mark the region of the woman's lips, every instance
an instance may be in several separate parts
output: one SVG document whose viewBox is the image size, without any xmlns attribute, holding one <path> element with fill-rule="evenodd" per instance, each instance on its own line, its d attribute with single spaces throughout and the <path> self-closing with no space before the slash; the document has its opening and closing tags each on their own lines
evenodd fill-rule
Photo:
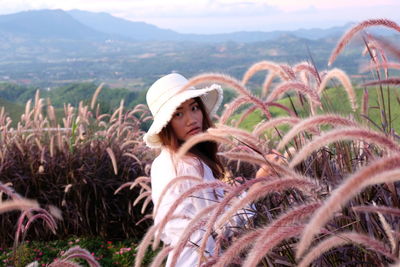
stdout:
<svg viewBox="0 0 400 267">
<path fill-rule="evenodd" d="M 197 128 L 194 128 L 187 132 L 187 135 L 193 135 L 201 132 L 201 131 L 200 127 L 195 127 Z"/>
</svg>

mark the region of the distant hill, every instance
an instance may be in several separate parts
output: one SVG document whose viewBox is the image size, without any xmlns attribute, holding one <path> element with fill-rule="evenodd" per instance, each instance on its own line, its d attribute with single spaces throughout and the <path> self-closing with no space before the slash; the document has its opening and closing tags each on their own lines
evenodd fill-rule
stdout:
<svg viewBox="0 0 400 267">
<path fill-rule="evenodd" d="M 161 29 L 153 25 L 142 22 L 135 22 L 115 17 L 105 12 L 97 13 L 78 10 L 68 11 L 68 14 L 81 23 L 97 31 L 106 33 L 117 39 L 123 37 L 132 40 L 140 41 L 149 40 L 178 40 L 182 39 L 181 34 L 170 30 Z"/>
<path fill-rule="evenodd" d="M 214 43 L 231 41 L 235 42 L 244 43 L 275 40 L 288 35 L 313 40 L 328 38 L 338 38 L 353 24 L 351 23 L 341 26 L 324 29 L 315 28 L 311 29 L 302 29 L 291 31 L 244 31 L 220 34 L 182 34 L 172 30 L 160 28 L 154 25 L 138 21 L 132 21 L 116 17 L 104 12 L 100 13 L 77 10 L 66 11 L 60 10 L 35 10 L 6 15 L 0 15 L 0 33 L 11 38 L 18 37 L 38 39 L 47 39 L 88 40 L 104 40 L 108 39 L 124 41 L 175 41 L 210 42 Z M 387 30 L 379 28 L 378 34 L 393 34 L 393 31 Z"/>
<path fill-rule="evenodd" d="M 98 31 L 113 35 L 127 38 L 131 40 L 147 41 L 151 40 L 164 41 L 185 41 L 208 42 L 224 42 L 228 41 L 241 42 L 254 42 L 277 39 L 288 34 L 302 38 L 312 39 L 313 40 L 328 37 L 336 37 L 341 35 L 346 29 L 350 27 L 350 23 L 342 26 L 334 27 L 327 29 L 301 29 L 293 31 L 242 31 L 230 33 L 218 34 L 181 34 L 171 30 L 162 29 L 148 23 L 127 20 L 115 17 L 105 12 L 98 13 L 78 10 L 67 11 L 73 17 L 81 23 Z"/>
<path fill-rule="evenodd" d="M 101 32 L 95 30 L 81 23 L 65 12 L 61 10 L 35 10 L 0 16 L 0 32 L 8 35 L 27 38 L 53 38 L 68 39 L 99 40 L 107 38 L 107 35 Z"/>
<path fill-rule="evenodd" d="M 0 81 L 47 87 L 63 85 L 78 81 L 92 82 L 109 82 L 111 87 L 125 87 L 138 91 L 149 86 L 156 77 L 174 70 L 188 76 L 204 72 L 223 72 L 240 78 L 248 67 L 259 60 L 269 60 L 282 63 L 293 64 L 303 61 L 309 61 L 311 57 L 318 69 L 327 69 L 327 60 L 339 37 L 350 25 L 325 29 L 302 29 L 295 31 L 249 32 L 238 32 L 222 34 L 182 34 L 141 22 L 130 21 L 114 17 L 106 13 L 97 13 L 75 10 L 66 12 L 62 10 L 38 10 L 0 16 Z M 342 69 L 351 74 L 356 74 L 365 60 L 360 56 L 362 43 L 353 42 L 345 48 L 346 55 L 339 56 L 334 66 Z M 400 36 L 389 40 L 393 43 L 398 43 Z M 262 73 L 254 79 L 263 79 Z"/>
<path fill-rule="evenodd" d="M 66 11 L 60 10 L 35 10 L 6 15 L 0 15 L 0 33 L 12 37 L 18 37 L 38 39 L 53 39 L 86 40 L 104 40 L 109 39 L 127 41 L 183 41 L 206 42 L 225 42 L 229 41 L 240 42 L 255 42 L 278 39 L 283 36 L 290 35 L 313 40 L 328 37 L 339 36 L 350 26 L 348 25 L 326 29 L 302 29 L 294 31 L 272 31 L 268 32 L 256 31 L 244 31 L 222 34 L 183 34 L 167 29 L 162 29 L 153 25 L 138 21 L 131 21 L 115 17 L 107 13 L 99 13 L 77 10 Z"/>
</svg>

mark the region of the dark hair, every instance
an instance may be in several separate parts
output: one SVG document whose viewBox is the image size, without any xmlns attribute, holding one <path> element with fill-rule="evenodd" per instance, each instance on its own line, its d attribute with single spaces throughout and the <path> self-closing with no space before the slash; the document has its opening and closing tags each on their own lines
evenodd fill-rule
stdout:
<svg viewBox="0 0 400 267">
<path fill-rule="evenodd" d="M 196 144 L 188 151 L 200 159 L 209 166 L 212 171 L 215 178 L 219 179 L 223 177 L 224 169 L 222 164 L 219 159 L 217 155 L 218 149 L 218 144 L 212 141 L 207 141 Z M 161 131 L 159 134 L 162 144 L 170 149 L 175 152 L 177 152 L 183 142 L 178 139 L 175 134 L 172 128 L 171 123 L 168 123 Z M 193 98 L 197 103 L 203 115 L 203 132 L 209 128 L 214 126 L 207 112 L 204 104 L 200 97 Z"/>
</svg>

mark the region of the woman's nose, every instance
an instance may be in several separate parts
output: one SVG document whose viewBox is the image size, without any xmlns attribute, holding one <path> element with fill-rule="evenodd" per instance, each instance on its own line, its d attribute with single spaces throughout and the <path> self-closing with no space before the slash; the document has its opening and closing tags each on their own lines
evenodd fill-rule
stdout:
<svg viewBox="0 0 400 267">
<path fill-rule="evenodd" d="M 194 115 L 190 113 L 188 115 L 187 113 L 187 118 L 186 123 L 187 125 L 191 125 L 196 123 L 196 119 Z"/>
</svg>

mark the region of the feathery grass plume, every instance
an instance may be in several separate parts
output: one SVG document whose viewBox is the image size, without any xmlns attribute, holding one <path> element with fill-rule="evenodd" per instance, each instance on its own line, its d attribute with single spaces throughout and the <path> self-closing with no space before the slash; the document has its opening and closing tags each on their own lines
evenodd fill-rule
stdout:
<svg viewBox="0 0 400 267">
<path fill-rule="evenodd" d="M 285 93 L 290 90 L 294 90 L 307 96 L 308 96 L 313 104 L 319 105 L 321 104 L 319 94 L 318 96 L 317 92 L 306 85 L 300 82 L 284 82 L 277 86 L 266 99 L 266 102 L 271 102 L 275 101 L 278 97 L 284 93 Z"/>
<path fill-rule="evenodd" d="M 146 198 L 146 199 L 142 205 L 141 214 L 145 214 L 144 213 L 148 205 L 152 202 L 152 199 L 151 194 L 150 196 Z"/>
<path fill-rule="evenodd" d="M 217 143 L 221 143 L 232 144 L 234 143 L 228 138 L 211 134 L 209 132 L 210 129 L 208 129 L 207 132 L 200 133 L 196 135 L 190 137 L 179 149 L 177 153 L 177 160 L 178 160 L 186 154 L 190 149 L 190 148 L 199 143 L 207 141 L 212 141 Z"/>
<path fill-rule="evenodd" d="M 368 90 L 364 89 L 362 99 L 362 106 L 361 111 L 363 116 L 368 117 L 369 103 L 369 95 Z"/>
<path fill-rule="evenodd" d="M 196 215 L 190 222 L 187 226 L 184 231 L 179 238 L 178 242 L 173 250 L 173 254 L 170 266 L 175 266 L 182 251 L 191 237 L 191 235 L 197 231 L 201 231 L 202 229 L 201 228 L 206 224 L 207 218 L 203 218 L 207 215 L 220 203 L 216 203 L 211 205 L 204 208 L 199 212 Z"/>
<path fill-rule="evenodd" d="M 257 154 L 244 153 L 238 152 L 219 152 L 218 155 L 221 156 L 231 159 L 237 160 L 241 160 L 247 162 L 255 164 L 262 166 L 263 165 L 267 165 L 272 169 L 273 169 L 277 176 L 279 176 L 283 175 L 297 177 L 299 178 L 304 177 L 298 174 L 294 171 L 273 161 L 269 161 L 268 159 Z"/>
<path fill-rule="evenodd" d="M 337 45 L 331 54 L 331 55 L 328 62 L 329 67 L 334 62 L 336 58 L 343 49 L 346 46 L 356 33 L 368 27 L 375 26 L 384 26 L 395 30 L 399 32 L 400 32 L 400 26 L 393 21 L 386 19 L 369 19 L 371 20 L 366 20 L 358 24 L 352 28 L 343 35 L 339 41 Z"/>
<path fill-rule="evenodd" d="M 114 195 L 115 195 L 123 189 L 127 187 L 131 187 L 128 189 L 132 190 L 135 186 L 140 185 L 142 186 L 144 182 L 145 183 L 150 183 L 151 181 L 150 177 L 142 176 L 138 177 L 137 177 L 134 182 L 127 182 L 118 187 L 119 188 L 115 190 Z"/>
<path fill-rule="evenodd" d="M 210 225 L 214 225 L 214 222 L 216 223 L 215 224 L 217 229 L 221 228 L 222 227 L 224 223 L 220 222 L 222 223 L 216 222 L 218 216 L 223 212 L 226 207 L 231 201 L 232 199 L 236 198 L 246 190 L 253 185 L 257 183 L 260 183 L 269 181 L 271 180 L 264 177 L 260 177 L 262 178 L 256 178 L 246 181 L 245 183 L 238 186 L 234 187 L 232 191 L 228 192 L 222 200 L 217 208 L 218 209 L 212 216 L 209 220 Z"/>
<path fill-rule="evenodd" d="M 367 82 L 363 84 L 362 85 L 362 86 L 366 86 L 383 85 L 399 85 L 400 83 L 400 78 L 387 78 L 389 79 L 380 80 L 376 80 Z"/>
<path fill-rule="evenodd" d="M 358 139 L 376 144 L 389 151 L 400 152 L 400 148 L 398 144 L 384 135 L 382 134 L 358 127 L 347 127 L 345 128 L 335 129 L 325 133 L 315 138 L 308 143 L 294 156 L 292 160 L 289 164 L 289 167 L 292 168 L 298 164 L 306 158 L 309 154 L 323 146 L 327 144 L 332 143 L 337 141 Z"/>
<path fill-rule="evenodd" d="M 37 202 L 33 200 L 24 199 L 20 198 L 22 199 L 16 199 L 4 201 L 0 202 L 0 214 L 14 210 L 20 209 L 18 210 L 24 210 L 32 208 L 37 208 L 39 207 Z"/>
<path fill-rule="evenodd" d="M 118 117 L 118 126 L 117 137 L 120 137 L 122 128 L 123 113 L 124 103 L 124 99 L 121 99 L 119 110 Z"/>
<path fill-rule="evenodd" d="M 166 246 L 159 252 L 158 252 L 156 256 L 151 263 L 150 267 L 157 267 L 162 266 L 162 264 L 164 260 L 172 250 L 174 248 L 170 246 Z M 170 265 L 173 266 L 175 265 Z"/>
<path fill-rule="evenodd" d="M 234 258 L 238 256 L 242 251 L 248 247 L 252 246 L 254 240 L 261 234 L 262 230 L 263 229 L 256 229 L 254 230 L 249 232 L 241 236 L 231 244 L 228 248 L 222 255 L 217 258 L 217 262 L 212 266 L 217 267 L 222 267 L 227 266 L 231 263 Z"/>
<path fill-rule="evenodd" d="M 53 262 L 47 267 L 83 267 L 77 263 L 70 261 L 61 261 L 57 260 Z M 39 265 L 34 265 L 29 267 L 37 267 L 35 266 L 39 267 Z"/>
<path fill-rule="evenodd" d="M 387 69 L 400 69 L 400 63 L 392 62 L 382 62 L 372 65 L 368 65 L 362 68 L 361 68 L 360 72 L 365 72 L 373 70 L 378 70 L 382 68 Z"/>
<path fill-rule="evenodd" d="M 365 212 L 372 213 L 370 212 L 382 213 L 396 216 L 400 216 L 400 208 L 381 206 L 373 206 L 361 205 L 359 206 L 355 206 L 351 207 L 352 210 L 356 212 Z"/>
<path fill-rule="evenodd" d="M 56 235 L 57 224 L 54 218 L 62 219 L 60 210 L 53 206 L 51 206 L 51 213 L 48 211 L 39 207 L 26 209 L 21 213 L 17 222 L 17 229 L 15 235 L 13 249 L 14 258 L 15 258 L 16 252 L 19 242 L 19 238 L 21 234 L 23 235 L 21 242 L 24 240 L 26 234 L 29 229 L 31 224 L 38 219 L 42 219 L 47 225 L 50 230 Z M 24 221 L 27 217 L 29 219 L 24 226 Z M 37 214 L 33 214 L 34 211 Z"/>
<path fill-rule="evenodd" d="M 294 225 L 289 227 L 281 228 L 268 238 L 268 240 L 264 240 L 262 247 L 253 247 L 251 251 L 248 253 L 246 258 L 242 265 L 244 267 L 252 267 L 257 266 L 258 262 L 273 248 L 283 241 L 283 240 L 291 238 L 299 235 L 305 226 L 302 225 Z"/>
<path fill-rule="evenodd" d="M 256 105 L 260 107 L 264 114 L 269 114 L 269 112 L 262 100 L 255 96 L 244 86 L 242 82 L 230 76 L 223 74 L 210 73 L 208 74 L 204 74 L 196 76 L 190 79 L 187 84 L 180 89 L 177 94 L 186 90 L 191 87 L 198 85 L 198 84 L 214 82 L 227 85 L 227 86 L 231 87 L 237 91 L 241 95 L 248 97 L 248 99 Z"/>
<path fill-rule="evenodd" d="M 296 80 L 296 77 L 295 73 L 292 68 L 289 65 L 281 64 L 279 66 L 282 71 L 285 75 L 282 77 L 285 77 L 285 80 Z"/>
<path fill-rule="evenodd" d="M 335 68 L 331 70 L 327 73 L 327 74 L 322 80 L 320 85 L 317 91 L 318 91 L 318 95 L 321 95 L 322 91 L 326 88 L 327 84 L 331 79 L 335 78 L 340 81 L 340 82 L 343 86 L 347 94 L 353 110 L 354 112 L 357 108 L 356 95 L 353 87 L 351 83 L 350 79 L 346 73 L 339 69 Z"/>
<path fill-rule="evenodd" d="M 148 198 L 149 196 L 151 199 L 151 192 L 147 191 L 142 193 L 135 199 L 135 200 L 133 204 L 133 206 L 136 206 L 140 201 L 141 200 L 144 198 Z"/>
<path fill-rule="evenodd" d="M 153 237 L 158 230 L 159 228 L 159 224 L 158 224 L 150 227 L 147 231 L 145 235 L 142 239 L 137 248 L 137 250 L 135 258 L 135 262 L 134 267 L 138 267 L 142 266 L 141 264 L 144 257 L 147 249 L 151 242 L 153 238 Z"/>
<path fill-rule="evenodd" d="M 112 162 L 113 167 L 115 175 L 118 175 L 118 170 L 116 158 L 114 153 L 110 147 L 108 147 L 107 146 L 106 151 L 108 154 Z"/>
<path fill-rule="evenodd" d="M 296 258 L 300 258 L 312 241 L 313 236 L 318 233 L 322 226 L 349 200 L 355 195 L 359 193 L 364 188 L 369 185 L 393 181 L 400 179 L 400 171 L 398 168 L 398 163 L 400 159 L 400 155 L 398 153 L 397 155 L 389 156 L 376 161 L 365 167 L 364 167 L 346 179 L 339 187 L 334 190 L 325 202 L 323 206 L 318 209 L 310 220 L 305 229 L 300 240 L 296 254 Z"/>
<path fill-rule="evenodd" d="M 161 234 L 164 228 L 168 222 L 179 205 L 190 196 L 194 193 L 202 190 L 209 189 L 223 189 L 229 192 L 229 191 L 233 190 L 231 186 L 221 181 L 217 180 L 218 181 L 210 182 L 205 182 L 195 185 L 191 187 L 180 195 L 174 202 L 170 207 L 168 211 L 164 217 L 160 222 L 159 225 L 159 231 L 154 240 L 153 247 L 158 247 L 158 245 L 160 241 Z M 200 254 L 201 256 L 204 251 L 203 249 Z"/>
<path fill-rule="evenodd" d="M 276 72 L 270 72 L 266 77 L 263 83 L 261 92 L 261 96 L 262 98 L 266 97 L 269 91 L 269 89 L 273 81 L 278 75 L 277 76 Z"/>
<path fill-rule="evenodd" d="M 280 150 L 291 140 L 300 132 L 314 127 L 317 127 L 322 124 L 328 124 L 338 126 L 357 126 L 358 124 L 351 120 L 335 114 L 326 114 L 313 116 L 302 120 L 293 127 L 284 135 L 282 139 L 277 146 L 277 150 Z"/>
<path fill-rule="evenodd" d="M 268 71 L 276 73 L 282 73 L 282 69 L 278 65 L 273 62 L 267 61 L 262 61 L 254 64 L 249 68 L 247 70 L 242 79 L 242 83 L 245 84 L 247 83 L 254 74 L 260 71 L 268 70 Z"/>
<path fill-rule="evenodd" d="M 97 88 L 94 93 L 92 97 L 90 108 L 93 110 L 95 106 L 96 101 L 99 94 L 105 84 L 106 83 L 101 83 Z"/>
<path fill-rule="evenodd" d="M 109 121 L 111 122 L 109 123 L 113 123 L 117 120 L 117 116 L 119 116 L 121 108 L 121 106 L 118 108 L 117 108 L 111 116 Z"/>
<path fill-rule="evenodd" d="M 313 202 L 308 204 L 304 204 L 291 209 L 291 210 L 281 215 L 271 223 L 261 228 L 261 232 L 258 237 L 254 244 L 253 248 L 261 248 L 264 243 L 268 243 L 268 241 L 274 234 L 278 230 L 282 228 L 291 226 L 292 224 L 300 222 L 303 223 L 304 220 L 312 215 L 315 211 L 317 209 L 322 205 L 322 202 Z M 254 249 L 253 254 L 258 252 Z"/>
<path fill-rule="evenodd" d="M 383 215 L 379 212 L 378 211 L 378 216 L 383 228 L 386 235 L 389 240 L 391 247 L 392 254 L 393 253 L 395 253 L 397 245 L 395 244 L 397 243 L 393 234 L 392 235 L 393 230 L 390 226 L 389 224 Z"/>
<path fill-rule="evenodd" d="M 314 66 L 309 63 L 304 61 L 297 64 L 293 67 L 293 71 L 296 73 L 306 72 L 312 75 L 319 84 L 321 79 L 321 78 L 318 72 L 315 68 Z"/>
<path fill-rule="evenodd" d="M 153 212 L 153 216 L 154 218 L 156 213 L 157 214 L 159 207 L 162 201 L 168 190 L 171 190 L 182 181 L 192 181 L 196 183 L 200 183 L 204 180 L 203 179 L 199 177 L 189 176 L 178 176 L 180 177 L 176 177 L 169 182 L 163 189 L 160 195 L 160 197 L 157 203 L 155 203 L 155 206 Z"/>
<path fill-rule="evenodd" d="M 123 150 L 127 147 L 131 145 L 136 145 L 140 144 L 141 141 L 135 140 L 128 140 L 124 142 L 123 142 L 121 146 L 120 145 L 121 150 Z"/>
<path fill-rule="evenodd" d="M 13 184 L 12 183 L 8 183 L 4 184 L 1 182 L 0 183 L 0 204 L 3 200 L 2 199 L 3 192 L 4 193 L 8 196 L 15 200 L 16 199 L 21 199 L 22 197 L 17 193 L 16 193 L 12 187 L 9 187 Z"/>
<path fill-rule="evenodd" d="M 396 262 L 397 257 L 393 254 L 386 248 L 385 244 L 378 240 L 372 237 L 362 234 L 354 232 L 341 232 L 331 236 L 317 244 L 301 261 L 298 266 L 303 267 L 309 266 L 313 261 L 327 251 L 333 248 L 348 244 L 353 244 L 364 247 L 369 250 L 379 253 L 392 260 Z"/>
<path fill-rule="evenodd" d="M 374 37 L 374 38 L 377 44 L 378 43 L 382 50 L 383 50 L 390 53 L 392 55 L 398 59 L 400 59 L 400 49 L 395 45 L 387 40 L 383 38 L 379 38 L 375 36 Z"/>
<path fill-rule="evenodd" d="M 54 125 L 56 124 L 56 119 L 55 110 L 53 106 L 52 105 L 48 105 L 47 110 L 48 117 L 51 122 L 55 124 Z"/>
<path fill-rule="evenodd" d="M 93 255 L 89 254 L 91 253 L 85 249 L 84 249 L 79 246 L 74 246 L 66 251 L 61 257 L 61 260 L 58 261 L 63 262 L 67 262 L 72 259 L 75 258 L 83 259 L 84 260 L 88 263 L 90 267 L 100 267 L 100 265 L 96 260 Z M 50 263 L 49 267 L 53 266 Z"/>
<path fill-rule="evenodd" d="M 140 163 L 141 161 L 137 156 L 131 153 L 126 152 L 121 156 L 125 156 L 133 158 L 135 161 L 136 159 L 136 162 Z"/>
<path fill-rule="evenodd" d="M 241 106 L 247 103 L 251 103 L 251 101 L 245 96 L 238 96 L 238 97 L 234 99 L 231 103 L 224 105 L 226 106 L 219 121 L 222 124 L 226 124 L 227 121 L 234 112 Z"/>
<path fill-rule="evenodd" d="M 279 117 L 263 123 L 256 126 L 252 133 L 254 136 L 259 137 L 261 133 L 263 133 L 265 130 L 270 129 L 282 124 L 290 124 L 292 125 L 297 123 L 301 120 L 299 118 L 287 117 Z"/>
<path fill-rule="evenodd" d="M 259 147 L 259 141 L 255 136 L 248 132 L 248 131 L 224 125 L 219 124 L 214 128 L 209 128 L 207 132 L 213 135 L 222 137 L 231 136 L 235 139 L 238 140 L 246 145 L 251 147 L 252 149 L 257 150 L 257 147 Z"/>
<path fill-rule="evenodd" d="M 250 203 L 254 202 L 268 194 L 275 192 L 279 192 L 287 190 L 293 188 L 300 190 L 307 194 L 312 190 L 318 189 L 320 187 L 315 182 L 307 179 L 301 178 L 294 178 L 286 176 L 278 179 L 274 179 L 270 181 L 264 183 L 256 188 L 251 187 L 247 195 L 240 199 L 237 199 L 227 211 L 223 214 L 221 216 L 217 223 L 218 226 L 223 224 L 227 222 L 237 211 L 243 208 Z"/>
</svg>

